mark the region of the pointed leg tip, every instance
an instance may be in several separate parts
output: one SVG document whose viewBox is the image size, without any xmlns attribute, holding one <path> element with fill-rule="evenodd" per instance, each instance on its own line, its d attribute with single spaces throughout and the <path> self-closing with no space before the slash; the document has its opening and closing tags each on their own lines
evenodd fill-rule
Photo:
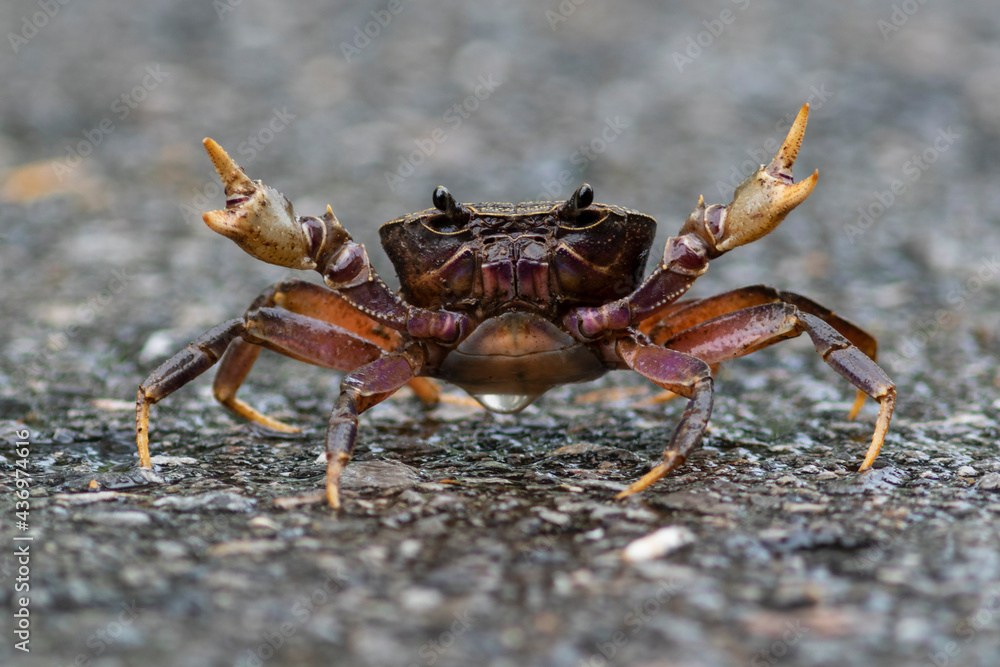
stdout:
<svg viewBox="0 0 1000 667">
<path fill-rule="evenodd" d="M 336 511 L 341 509 L 341 504 L 339 496 L 339 490 L 336 488 L 331 489 L 329 487 L 327 490 L 327 500 L 329 505 L 332 510 Z"/>
</svg>

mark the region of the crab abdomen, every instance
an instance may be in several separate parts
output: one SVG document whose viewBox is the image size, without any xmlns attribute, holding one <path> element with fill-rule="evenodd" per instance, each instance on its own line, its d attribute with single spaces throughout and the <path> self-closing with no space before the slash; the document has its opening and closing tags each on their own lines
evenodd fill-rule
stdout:
<svg viewBox="0 0 1000 667">
<path fill-rule="evenodd" d="M 459 386 L 472 396 L 487 410 L 500 413 L 513 413 L 523 409 L 548 390 L 562 384 L 589 381 L 601 376 L 609 369 L 591 350 L 571 337 L 552 323 L 534 314 L 522 312 L 509 312 L 484 321 L 454 350 L 448 353 L 432 375 Z"/>
</svg>

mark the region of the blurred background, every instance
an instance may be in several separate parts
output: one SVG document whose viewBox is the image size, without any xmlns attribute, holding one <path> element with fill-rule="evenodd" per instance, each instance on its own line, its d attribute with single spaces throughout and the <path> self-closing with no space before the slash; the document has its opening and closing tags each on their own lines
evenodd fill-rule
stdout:
<svg viewBox="0 0 1000 667">
<path fill-rule="evenodd" d="M 821 171 L 815 193 L 770 236 L 717 260 L 690 293 L 702 297 L 743 285 L 766 283 L 810 296 L 879 337 L 881 363 L 899 385 L 898 416 L 885 451 L 922 441 L 906 425 L 963 423 L 983 443 L 994 441 L 1000 402 L 1000 263 L 1000 12 L 994 0 L 951 2 L 863 0 L 848 3 L 735 0 L 667 3 L 590 0 L 419 3 L 408 0 L 349 2 L 230 0 L 135 1 L 13 0 L 0 5 L 0 279 L 0 416 L 7 432 L 28 419 L 42 446 L 73 448 L 97 419 L 108 449 L 82 452 L 76 462 L 84 471 L 132 461 L 129 404 L 139 380 L 171 353 L 215 323 L 239 315 L 261 290 L 290 272 L 258 262 L 203 226 L 199 212 L 222 207 L 224 196 L 200 140 L 212 136 L 254 177 L 284 192 L 300 214 L 320 214 L 328 202 L 392 285 L 394 273 L 378 247 L 377 226 L 401 214 L 430 207 L 433 188 L 442 183 L 462 202 L 566 199 L 584 180 L 594 186 L 598 201 L 636 208 L 660 221 L 655 257 L 703 194 L 709 203 L 727 203 L 737 182 L 772 155 L 802 103 L 812 105 L 808 129 L 795 169 L 797 179 Z M 822 415 L 840 419 L 852 391 L 816 357 L 808 341 L 797 340 L 733 365 L 720 379 L 720 393 L 777 392 L 777 406 L 827 404 Z M 265 409 L 299 409 L 311 395 L 318 430 L 338 379 L 296 364 L 262 361 L 263 372 L 250 378 Z M 889 645 L 884 664 L 908 664 L 938 649 L 919 642 L 954 629 L 952 617 L 900 628 L 889 627 L 871 642 Z M 49 591 L 52 623 L 41 643 L 79 634 L 77 611 L 113 609 L 116 596 L 67 598 Z M 705 620 L 732 648 L 704 653 L 678 639 L 677 665 L 712 665 L 753 658 L 753 643 Z M 582 629 L 564 628 L 565 638 L 539 664 L 579 665 L 594 648 Z M 210 426 L 231 428 L 221 409 L 206 400 L 210 379 L 203 378 L 176 405 L 207 412 Z M 391 664 L 371 642 L 337 636 L 348 664 Z M 831 644 L 808 664 L 875 664 Z M 212 653 L 209 642 L 178 664 L 239 664 L 232 653 Z M 481 656 L 504 654 L 503 633 L 484 641 Z M 96 664 L 138 664 L 82 648 Z M 866 434 L 876 412 L 871 402 L 861 418 Z M 318 630 L 302 646 L 326 646 Z M 575 388 L 540 406 L 562 404 Z M 983 455 L 997 466 L 996 447 Z M 605 384 L 636 384 L 616 377 Z"/>
</svg>

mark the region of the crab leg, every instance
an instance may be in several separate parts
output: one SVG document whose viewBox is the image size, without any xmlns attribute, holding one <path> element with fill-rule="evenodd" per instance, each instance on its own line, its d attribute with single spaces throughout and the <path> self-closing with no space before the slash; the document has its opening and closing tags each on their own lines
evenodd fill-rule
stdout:
<svg viewBox="0 0 1000 667">
<path fill-rule="evenodd" d="M 663 388 L 690 399 L 688 405 L 664 453 L 664 460 L 615 497 L 623 498 L 643 490 L 683 464 L 689 455 L 700 443 L 711 414 L 713 402 L 713 382 L 709 365 L 695 356 L 673 350 L 638 342 L 630 338 L 621 338 L 616 345 L 617 353 L 627 366 Z"/>
<path fill-rule="evenodd" d="M 445 343 L 455 343 L 469 333 L 470 323 L 466 315 L 447 311 L 419 308 L 406 303 L 382 281 L 373 268 L 363 245 L 355 243 L 329 207 L 323 216 L 295 216 L 292 205 L 282 194 L 259 181 L 252 181 L 226 152 L 212 139 L 204 139 L 204 145 L 225 187 L 227 199 L 225 209 L 205 213 L 202 218 L 211 229 L 233 240 L 247 253 L 265 262 L 295 269 L 314 270 L 321 274 L 327 286 L 337 291 L 342 298 L 374 321 L 401 332 L 406 332 L 418 338 L 430 338 Z"/>
<path fill-rule="evenodd" d="M 339 482 L 342 471 L 350 460 L 358 434 L 359 415 L 390 396 L 418 374 L 424 363 L 423 353 L 416 346 L 397 352 L 387 354 L 348 374 L 341 383 L 341 392 L 331 414 L 326 439 L 327 466 L 326 481 L 326 494 L 330 506 L 336 510 L 340 507 Z"/>
<path fill-rule="evenodd" d="M 148 444 L 148 427 L 150 406 L 169 395 L 195 378 L 216 363 L 233 339 L 239 335 L 243 328 L 243 322 L 239 319 L 233 319 L 214 327 L 193 341 L 185 348 L 171 357 L 151 373 L 140 385 L 137 392 L 136 415 L 136 427 L 137 445 L 141 468 L 152 468 Z"/>
<path fill-rule="evenodd" d="M 682 331 L 713 318 L 741 309 L 762 304 L 783 302 L 793 304 L 801 311 L 815 316 L 823 320 L 875 362 L 877 353 L 877 342 L 875 338 L 857 326 L 810 299 L 794 293 L 781 291 L 766 285 L 757 285 L 742 288 L 701 300 L 675 303 L 668 313 L 643 321 L 639 326 L 641 331 L 649 336 L 653 343 L 661 344 Z M 847 417 L 852 421 L 862 409 L 866 395 L 863 390 L 859 390 Z"/>
<path fill-rule="evenodd" d="M 896 393 L 894 384 L 876 363 L 828 323 L 790 303 L 781 302 L 754 306 L 724 314 L 685 330 L 666 340 L 663 345 L 672 350 L 689 354 L 712 364 L 745 355 L 806 332 L 824 361 L 861 391 L 879 402 L 879 411 L 871 444 L 859 470 L 863 471 L 871 466 L 880 451 L 893 413 Z"/>
<path fill-rule="evenodd" d="M 276 308 L 260 308 L 248 312 L 243 319 L 230 320 L 211 329 L 158 367 L 141 384 L 137 393 L 136 422 L 137 443 L 141 467 L 152 468 L 148 447 L 148 423 L 150 406 L 182 387 L 216 363 L 233 341 L 239 339 L 262 346 L 290 357 L 335 370 L 350 370 L 378 358 L 383 352 L 379 346 L 338 326 Z"/>
<path fill-rule="evenodd" d="M 398 347 L 402 339 L 396 331 L 381 326 L 349 305 L 336 293 L 319 285 L 299 280 L 287 280 L 270 287 L 257 298 L 248 311 L 275 306 L 338 326 L 377 345 L 387 351 Z M 237 337 L 231 343 L 220 361 L 213 385 L 213 394 L 220 403 L 236 415 L 270 429 L 282 432 L 296 432 L 300 430 L 263 414 L 236 397 L 236 393 L 248 375 L 262 347 Z M 415 394 L 427 405 L 437 404 L 440 392 L 435 382 L 427 378 L 415 378 L 409 383 Z"/>
<path fill-rule="evenodd" d="M 570 310 L 564 319 L 564 325 L 577 338 L 584 341 L 594 340 L 610 332 L 621 330 L 657 315 L 687 291 L 696 278 L 707 270 L 709 261 L 739 246 L 755 241 L 771 231 L 797 206 L 809 196 L 818 178 L 818 171 L 797 184 L 792 179 L 792 167 L 800 149 L 808 117 L 808 104 L 802 107 L 787 136 L 771 162 L 752 174 L 735 189 L 733 201 L 725 206 L 718 205 L 706 206 L 703 197 L 682 227 L 679 236 L 668 239 L 661 263 L 647 279 L 629 296 L 598 307 L 580 307 Z"/>
</svg>

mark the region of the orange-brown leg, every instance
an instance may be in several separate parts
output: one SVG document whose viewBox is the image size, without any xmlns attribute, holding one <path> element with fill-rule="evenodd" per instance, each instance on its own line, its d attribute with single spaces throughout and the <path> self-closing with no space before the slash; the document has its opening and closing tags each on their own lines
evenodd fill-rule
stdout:
<svg viewBox="0 0 1000 667">
<path fill-rule="evenodd" d="M 812 315 L 827 323 L 873 361 L 877 360 L 877 340 L 865 331 L 812 300 L 794 293 L 781 291 L 766 285 L 757 285 L 742 288 L 704 299 L 679 301 L 663 315 L 640 322 L 639 329 L 647 334 L 654 343 L 661 344 L 683 331 L 713 318 L 745 308 L 772 303 L 788 303 L 794 305 L 801 311 Z M 864 403 L 866 394 L 859 390 L 847 418 L 854 420 Z"/>
<path fill-rule="evenodd" d="M 288 280 L 270 287 L 256 299 L 250 310 L 277 306 L 291 312 L 306 315 L 311 318 L 336 325 L 389 351 L 395 349 L 402 342 L 399 333 L 375 322 L 344 301 L 338 294 L 320 285 L 300 280 Z M 240 337 L 231 342 L 220 363 L 213 385 L 213 394 L 220 403 L 236 415 L 270 429 L 282 432 L 298 432 L 300 429 L 265 415 L 236 397 L 236 393 L 248 375 L 262 348 Z M 420 400 L 428 405 L 437 404 L 440 392 L 435 382 L 426 378 L 414 378 L 408 383 Z"/>
<path fill-rule="evenodd" d="M 787 302 L 758 305 L 724 314 L 687 329 L 662 342 L 664 347 L 691 355 L 711 364 L 746 355 L 802 333 L 807 333 L 824 361 L 866 395 L 870 396 L 879 403 L 879 412 L 872 441 L 860 470 L 869 468 L 877 456 L 884 440 L 894 408 L 896 392 L 894 384 L 874 361 L 826 321 Z"/>
</svg>

